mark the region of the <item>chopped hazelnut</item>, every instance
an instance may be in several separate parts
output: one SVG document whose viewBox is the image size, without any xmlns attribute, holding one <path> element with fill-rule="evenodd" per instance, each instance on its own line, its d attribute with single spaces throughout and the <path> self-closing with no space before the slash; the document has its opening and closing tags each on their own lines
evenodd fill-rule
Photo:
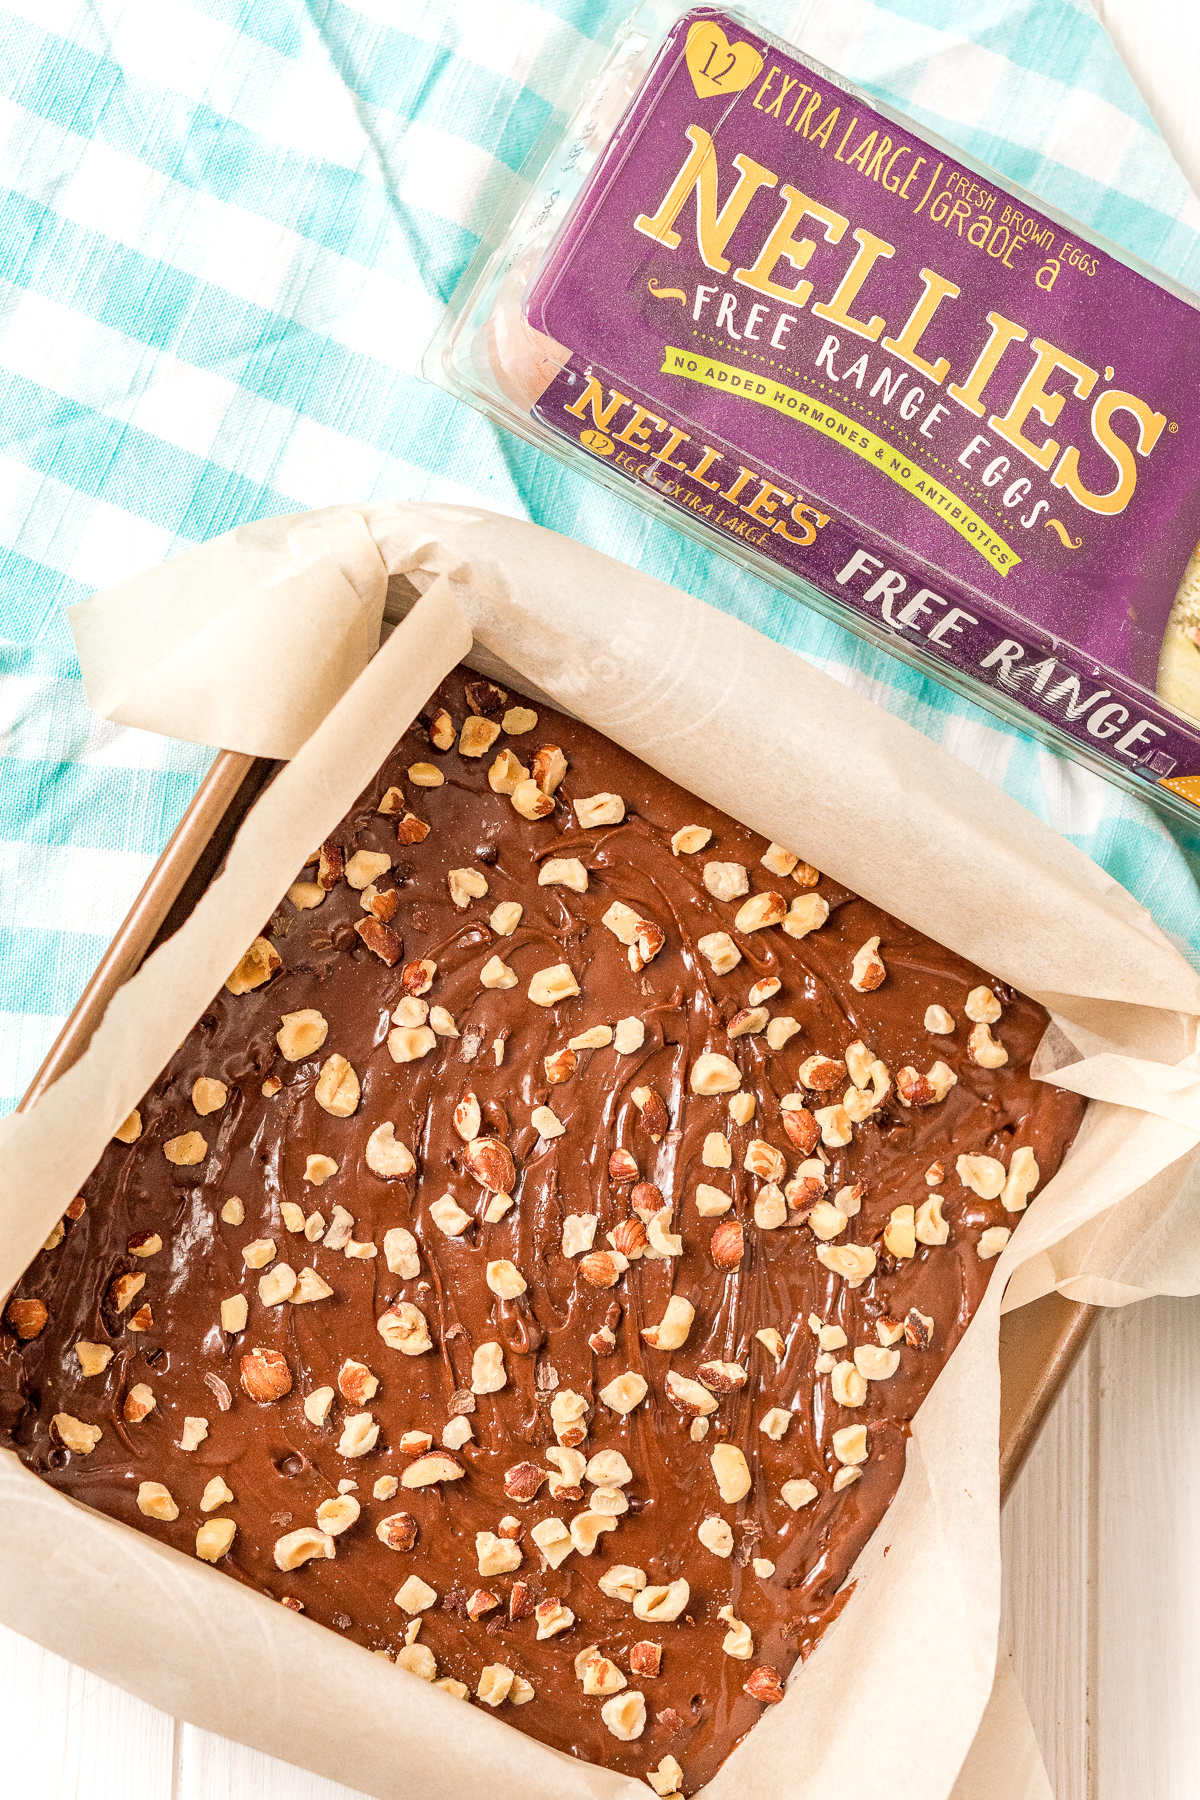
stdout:
<svg viewBox="0 0 1200 1800">
<path fill-rule="evenodd" d="M 915 1221 L 915 1208 L 911 1205 L 902 1205 L 892 1209 L 888 1223 L 883 1234 L 883 1242 L 886 1250 L 895 1257 L 905 1259 L 914 1257 L 916 1248 Z"/>
<path fill-rule="evenodd" d="M 609 1382 L 599 1393 L 600 1400 L 613 1411 L 624 1416 L 636 1409 L 646 1397 L 648 1385 L 644 1377 L 635 1371 L 628 1371 Z"/>
<path fill-rule="evenodd" d="M 224 1107 L 228 1094 L 227 1086 L 222 1082 L 213 1078 L 201 1077 L 194 1082 L 191 1096 L 194 1109 L 200 1116 L 205 1116 Z"/>
<path fill-rule="evenodd" d="M 413 1574 L 408 1576 L 395 1596 L 395 1601 L 403 1610 L 411 1615 L 421 1613 L 434 1604 L 438 1597 L 437 1592 L 417 1575 Z"/>
<path fill-rule="evenodd" d="M 733 1037 L 759 1034 L 767 1028 L 769 1021 L 769 1015 L 765 1007 L 742 1008 L 729 1020 L 726 1027 L 727 1035 Z"/>
<path fill-rule="evenodd" d="M 680 829 L 674 833 L 670 841 L 673 854 L 677 857 L 683 854 L 694 854 L 706 847 L 711 840 L 712 834 L 710 829 L 697 826 L 688 826 Z"/>
<path fill-rule="evenodd" d="M 839 1406 L 861 1406 L 867 1396 L 867 1377 L 855 1369 L 855 1364 L 843 1361 L 834 1365 L 829 1382 L 829 1389 Z"/>
<path fill-rule="evenodd" d="M 795 939 L 801 939 L 813 931 L 821 928 L 828 920 L 830 908 L 823 897 L 815 893 L 806 893 L 793 899 L 784 918 L 781 922 L 784 933 Z"/>
<path fill-rule="evenodd" d="M 385 1121 L 371 1132 L 367 1140 L 365 1155 L 367 1166 L 373 1173 L 387 1179 L 404 1177 L 412 1173 L 416 1166 L 415 1159 L 408 1147 L 396 1138 L 392 1121 Z"/>
<path fill-rule="evenodd" d="M 793 1510 L 799 1510 L 813 1501 L 817 1496 L 818 1490 L 809 1479 L 795 1478 L 784 1483 L 780 1491 L 781 1498 Z"/>
<path fill-rule="evenodd" d="M 350 858 L 345 867 L 345 878 L 349 886 L 357 891 L 362 892 L 375 882 L 392 867 L 392 860 L 389 854 L 381 852 L 372 852 L 359 850 Z"/>
<path fill-rule="evenodd" d="M 421 1310 L 408 1301 L 388 1306 L 377 1318 L 376 1324 L 378 1333 L 389 1347 L 409 1357 L 427 1353 L 432 1347 L 427 1318 Z"/>
<path fill-rule="evenodd" d="M 776 1407 L 768 1410 L 759 1423 L 759 1430 L 773 1441 L 780 1441 L 785 1434 L 791 1422 L 791 1414 L 782 1408 Z"/>
<path fill-rule="evenodd" d="M 666 1392 L 669 1400 L 693 1417 L 703 1417 L 716 1411 L 718 1403 L 713 1394 L 700 1382 L 679 1374 L 674 1370 L 668 1370 L 666 1378 Z"/>
<path fill-rule="evenodd" d="M 538 1132 L 542 1141 L 550 1141 L 563 1135 L 566 1128 L 549 1106 L 543 1105 L 534 1108 L 531 1114 L 531 1122 Z"/>
<path fill-rule="evenodd" d="M 437 1668 L 436 1660 L 432 1652 L 427 1646 L 415 1642 L 401 1647 L 396 1656 L 395 1665 L 425 1681 L 440 1686 L 444 1685 L 452 1692 L 464 1685 L 456 1682 L 435 1683 Z"/>
<path fill-rule="evenodd" d="M 296 1285 L 290 1297 L 293 1306 L 311 1303 L 331 1297 L 333 1290 L 312 1267 L 301 1267 L 296 1280 Z"/>
<path fill-rule="evenodd" d="M 778 1704 L 784 1699 L 783 1691 L 778 1673 L 774 1668 L 768 1665 L 763 1665 L 752 1670 L 747 1680 L 743 1685 L 743 1691 L 752 1698 L 766 1704 Z"/>
<path fill-rule="evenodd" d="M 488 881 L 481 871 L 471 868 L 456 868 L 448 871 L 447 882 L 451 899 L 457 910 L 465 910 L 469 907 L 471 900 L 484 897 L 488 891 Z"/>
<path fill-rule="evenodd" d="M 576 858 L 551 858 L 541 865 L 538 876 L 538 886 L 560 885 L 579 893 L 588 891 L 588 872 L 583 863 Z"/>
<path fill-rule="evenodd" d="M 625 803 L 619 795 L 603 792 L 589 797 L 575 800 L 573 805 L 580 828 L 587 829 L 620 824 L 625 818 Z"/>
<path fill-rule="evenodd" d="M 709 1515 L 703 1519 L 698 1529 L 699 1540 L 703 1546 L 721 1558 L 727 1558 L 732 1554 L 734 1543 L 732 1530 L 728 1522 L 718 1515 Z"/>
<path fill-rule="evenodd" d="M 744 1454 L 737 1446 L 727 1443 L 719 1443 L 712 1451 L 710 1460 L 721 1497 L 726 1503 L 733 1504 L 742 1499 L 749 1493 L 751 1486 L 751 1476 Z"/>
<path fill-rule="evenodd" d="M 635 1595 L 632 1604 L 635 1616 L 644 1621 L 655 1623 L 672 1622 L 684 1613 L 690 1598 L 690 1587 L 686 1579 L 679 1578 L 666 1585 L 643 1586 Z"/>
<path fill-rule="evenodd" d="M 276 1035 L 276 1042 L 283 1056 L 290 1061 L 301 1061 L 315 1054 L 323 1045 L 328 1034 L 328 1023 L 317 1009 L 307 1008 L 282 1015 L 280 1028 Z"/>
<path fill-rule="evenodd" d="M 414 1547 L 418 1533 L 418 1521 L 406 1511 L 390 1515 L 379 1521 L 376 1527 L 376 1538 L 394 1552 L 408 1552 Z M 395 1484 L 393 1479 L 391 1492 L 395 1493 Z M 390 1494 L 376 1497 L 390 1498 Z M 382 1485 L 377 1481 L 376 1490 Z"/>
<path fill-rule="evenodd" d="M 40 1335 L 48 1320 L 48 1310 L 40 1300 L 14 1297 L 9 1303 L 5 1311 L 5 1320 L 19 1339 L 28 1343 Z M 85 1368 L 84 1373 L 99 1372 Z M 80 1356 L 81 1366 L 84 1359 Z M 96 1346 L 87 1346 L 90 1350 Z"/>
<path fill-rule="evenodd" d="M 513 934 L 520 922 L 524 908 L 517 902 L 507 901 L 499 903 L 489 917 L 489 925 L 498 935 L 509 936 Z"/>
<path fill-rule="evenodd" d="M 471 1214 L 464 1210 L 448 1192 L 430 1205 L 429 1212 L 431 1220 L 447 1237 L 460 1237 L 474 1222 Z"/>
<path fill-rule="evenodd" d="M 152 1390 L 146 1383 L 139 1383 L 128 1389 L 123 1406 L 123 1415 L 127 1423 L 133 1424 L 140 1423 L 155 1410 L 157 1402 Z"/>
<path fill-rule="evenodd" d="M 877 1259 L 874 1250 L 867 1246 L 849 1244 L 838 1246 L 821 1245 L 817 1251 L 817 1258 L 824 1266 L 845 1279 L 849 1287 L 857 1288 L 874 1272 Z"/>
<path fill-rule="evenodd" d="M 924 1017 L 924 1027 L 928 1033 L 936 1035 L 952 1035 L 955 1030 L 955 1021 L 952 1014 L 943 1006 L 932 1003 L 926 1010 Z"/>
<path fill-rule="evenodd" d="M 510 796 L 512 806 L 517 813 L 528 820 L 534 821 L 545 818 L 554 811 L 554 801 L 551 794 L 542 791 L 535 777 L 518 783 Z"/>
<path fill-rule="evenodd" d="M 770 890 L 753 895 L 744 902 L 735 917 L 735 929 L 745 935 L 781 923 L 787 914 L 787 904 L 781 895 Z"/>
<path fill-rule="evenodd" d="M 754 1651 L 753 1638 L 749 1627 L 735 1617 L 731 1606 L 727 1605 L 719 1609 L 718 1617 L 730 1627 L 721 1643 L 724 1653 L 738 1660 L 750 1660 Z"/>
<path fill-rule="evenodd" d="M 957 1156 L 956 1171 L 961 1183 L 984 1199 L 994 1199 L 1001 1195 L 1006 1184 L 1007 1174 L 1002 1163 L 996 1158 L 981 1154 L 965 1154 Z"/>
<path fill-rule="evenodd" d="M 358 1107 L 360 1096 L 360 1084 L 358 1076 L 346 1058 L 335 1052 L 323 1064 L 314 1092 L 314 1097 L 323 1110 L 333 1116 L 350 1117 Z"/>
<path fill-rule="evenodd" d="M 579 994 L 581 990 L 569 965 L 561 963 L 536 972 L 530 982 L 527 992 L 531 1002 L 541 1007 L 548 1008 Z"/>
<path fill-rule="evenodd" d="M 744 1235 L 741 1220 L 725 1220 L 716 1227 L 710 1241 L 710 1257 L 715 1267 L 724 1270 L 735 1268 L 741 1263 L 744 1252 Z"/>
<path fill-rule="evenodd" d="M 683 1770 L 674 1756 L 668 1754 L 663 1756 L 657 1768 L 647 1773 L 646 1780 L 655 1792 L 665 1800 L 682 1791 Z M 632 1655 L 642 1646 L 634 1646 L 631 1652 L 631 1670 L 633 1666 Z"/>
<path fill-rule="evenodd" d="M 500 725 L 495 721 L 475 715 L 467 715 L 459 734 L 458 749 L 460 755 L 472 758 L 480 758 L 490 749 L 500 734 Z"/>
<path fill-rule="evenodd" d="M 857 1346 L 854 1351 L 854 1364 L 860 1374 L 868 1381 L 887 1380 L 895 1374 L 900 1365 L 900 1355 L 898 1350 L 868 1344 Z"/>
<path fill-rule="evenodd" d="M 514 1299 L 520 1294 L 526 1291 L 527 1283 L 514 1264 L 505 1258 L 489 1262 L 486 1266 L 486 1279 L 489 1289 L 501 1299 Z"/>
<path fill-rule="evenodd" d="M 281 965 L 281 958 L 272 945 L 261 937 L 256 937 L 226 980 L 224 985 L 231 994 L 240 995 L 264 984 Z"/>
<path fill-rule="evenodd" d="M 644 1696 L 635 1690 L 629 1690 L 606 1701 L 601 1710 L 601 1716 L 609 1732 L 620 1741 L 628 1742 L 640 1738 L 646 1723 L 646 1706 Z"/>
<path fill-rule="evenodd" d="M 252 1269 L 260 1269 L 273 1261 L 277 1253 L 275 1243 L 269 1237 L 251 1241 L 243 1247 L 242 1255 L 245 1266 Z"/>
<path fill-rule="evenodd" d="M 420 1273 L 420 1260 L 416 1239 L 410 1231 L 403 1227 L 392 1227 L 385 1233 L 383 1246 L 385 1259 L 389 1272 L 400 1275 L 405 1279 L 414 1279 Z"/>
<path fill-rule="evenodd" d="M 1006 1246 L 1011 1236 L 1011 1230 L 1007 1227 L 996 1226 L 985 1230 L 978 1241 L 978 1254 L 982 1260 L 990 1260 L 998 1256 Z"/>
<path fill-rule="evenodd" d="M 367 1454 L 374 1449 L 378 1441 L 380 1427 L 369 1412 L 360 1412 L 344 1417 L 343 1430 L 337 1446 L 337 1453 L 347 1458 L 355 1458 Z"/>
<path fill-rule="evenodd" d="M 584 1694 L 590 1697 L 617 1694 L 627 1686 L 626 1678 L 614 1662 L 596 1652 L 593 1646 L 591 1653 L 584 1660 L 580 1679 Z"/>
<path fill-rule="evenodd" d="M 852 965 L 851 985 L 858 993 L 869 993 L 881 986 L 886 977 L 886 968 L 879 954 L 879 937 L 873 937 L 863 944 L 855 954 Z"/>
<path fill-rule="evenodd" d="M 354 1359 L 345 1359 L 337 1376 L 337 1387 L 343 1398 L 351 1405 L 360 1406 L 374 1397 L 379 1387 L 378 1379 L 366 1364 Z M 428 1448 L 430 1441 L 427 1434 L 423 1448 Z M 405 1447 L 402 1440 L 401 1449 Z"/>
<path fill-rule="evenodd" d="M 279 1305 L 289 1300 L 295 1290 L 297 1278 L 294 1270 L 286 1263 L 276 1263 L 259 1279 L 258 1288 L 260 1302 L 267 1307 Z"/>
<path fill-rule="evenodd" d="M 591 1250 L 598 1221 L 596 1215 L 588 1214 L 570 1214 L 564 1217 L 562 1235 L 562 1252 L 564 1256 L 572 1257 Z"/>
<path fill-rule="evenodd" d="M 134 1109 L 127 1117 L 119 1128 L 113 1134 L 116 1140 L 126 1144 L 132 1143 L 140 1137 L 142 1129 L 141 1115 L 139 1109 Z"/>
<path fill-rule="evenodd" d="M 949 1227 L 941 1212 L 943 1196 L 939 1193 L 933 1193 L 915 1209 L 915 1236 L 919 1242 L 933 1246 L 943 1245 L 948 1241 Z"/>
<path fill-rule="evenodd" d="M 486 1531 L 480 1531 L 475 1534 L 475 1544 L 479 1574 L 486 1578 L 513 1571 L 521 1565 L 523 1558 L 519 1544 L 508 1538 Z"/>
<path fill-rule="evenodd" d="M 208 1422 L 206 1418 L 197 1416 L 185 1416 L 178 1447 L 185 1452 L 193 1452 L 208 1437 Z"/>
<path fill-rule="evenodd" d="M 559 747 L 545 744 L 535 752 L 531 765 L 531 771 L 534 782 L 543 795 L 553 796 L 566 774 L 568 765 L 565 756 Z"/>
<path fill-rule="evenodd" d="M 566 1047 L 546 1055 L 542 1060 L 548 1084 L 560 1085 L 570 1080 L 577 1067 L 578 1059 L 574 1048 Z"/>
<path fill-rule="evenodd" d="M 1001 1193 L 1002 1202 L 1006 1211 L 1013 1212 L 1024 1210 L 1029 1196 L 1036 1188 L 1040 1179 L 1040 1171 L 1033 1148 L 1022 1146 L 1012 1151 L 1007 1178 Z"/>
<path fill-rule="evenodd" d="M 659 1324 L 642 1328 L 641 1337 L 653 1349 L 669 1351 L 680 1348 L 686 1340 L 694 1317 L 694 1306 L 682 1296 L 674 1295 L 669 1299 L 663 1318 Z"/>
<path fill-rule="evenodd" d="M 237 1528 L 233 1520 L 222 1517 L 205 1521 L 199 1528 L 196 1535 L 195 1553 L 200 1559 L 213 1564 L 227 1553 L 232 1545 Z"/>
<path fill-rule="evenodd" d="M 414 1027 L 396 1027 L 388 1034 L 387 1047 L 392 1060 L 397 1063 L 405 1063 L 422 1059 L 436 1047 L 437 1041 L 435 1033 L 426 1024 Z"/>
<path fill-rule="evenodd" d="M 770 872 L 782 877 L 791 874 L 800 860 L 797 856 L 776 843 L 771 843 L 759 863 Z"/>
<path fill-rule="evenodd" d="M 82 1339 L 75 1344 L 75 1352 L 80 1365 L 81 1373 L 85 1378 L 102 1373 L 113 1359 L 114 1352 L 109 1346 L 101 1345 Z"/>
<path fill-rule="evenodd" d="M 729 902 L 749 892 L 748 874 L 744 866 L 735 862 L 714 862 L 704 864 L 703 879 L 705 888 L 716 900 Z"/>
<path fill-rule="evenodd" d="M 574 1549 L 569 1530 L 561 1519 L 552 1517 L 540 1521 L 531 1529 L 530 1536 L 550 1566 L 557 1568 Z"/>
<path fill-rule="evenodd" d="M 514 1683 L 514 1672 L 504 1664 L 491 1664 L 483 1668 L 476 1690 L 477 1699 L 494 1708 L 502 1704 L 508 1697 Z"/>
<path fill-rule="evenodd" d="M 334 1559 L 336 1552 L 333 1537 L 315 1527 L 305 1526 L 286 1534 L 275 1542 L 273 1555 L 276 1567 L 284 1571 L 294 1570 L 313 1558 L 322 1559 Z"/>
<path fill-rule="evenodd" d="M 140 1273 L 128 1273 L 115 1278 L 110 1285 L 108 1292 L 109 1303 L 118 1314 L 124 1312 L 144 1286 L 146 1279 L 145 1275 Z"/>
<path fill-rule="evenodd" d="M 316 1389 L 305 1398 L 303 1404 L 304 1413 L 311 1423 L 318 1426 L 323 1426 L 329 1415 L 334 1397 L 334 1389 L 330 1386 L 323 1386 Z"/>
<path fill-rule="evenodd" d="M 741 952 L 727 933 L 720 931 L 703 935 L 697 941 L 697 949 L 706 959 L 715 974 L 722 975 L 730 973 L 742 960 Z"/>
<path fill-rule="evenodd" d="M 969 992 L 963 1009 L 971 1022 L 991 1024 L 1000 1019 L 1002 1010 L 1000 1001 L 991 987 L 984 985 L 980 985 Z"/>
<path fill-rule="evenodd" d="M 741 1077 L 736 1064 L 722 1054 L 708 1052 L 700 1055 L 693 1064 L 689 1076 L 689 1083 L 694 1093 L 701 1095 L 732 1092 L 741 1086 Z"/>
<path fill-rule="evenodd" d="M 637 1594 L 646 1588 L 646 1575 L 640 1568 L 622 1564 L 611 1564 L 600 1574 L 598 1586 L 606 1596 L 631 1604 Z"/>
<path fill-rule="evenodd" d="M 483 1395 L 499 1391 L 506 1385 L 507 1377 L 504 1366 L 502 1346 L 497 1342 L 489 1341 L 478 1346 L 473 1354 L 471 1389 L 477 1395 Z"/>
<path fill-rule="evenodd" d="M 452 1120 L 456 1133 L 465 1143 L 470 1144 L 479 1137 L 482 1124 L 482 1114 L 477 1095 L 471 1090 L 466 1090 L 455 1106 Z"/>
<path fill-rule="evenodd" d="M 318 1506 L 316 1516 L 319 1529 L 334 1537 L 348 1530 L 360 1516 L 360 1504 L 349 1491 L 325 1500 Z"/>
<path fill-rule="evenodd" d="M 178 1166 L 193 1166 L 201 1162 L 207 1154 L 207 1142 L 199 1132 L 191 1131 L 166 1141 L 163 1146 L 164 1155 L 169 1162 Z"/>
</svg>

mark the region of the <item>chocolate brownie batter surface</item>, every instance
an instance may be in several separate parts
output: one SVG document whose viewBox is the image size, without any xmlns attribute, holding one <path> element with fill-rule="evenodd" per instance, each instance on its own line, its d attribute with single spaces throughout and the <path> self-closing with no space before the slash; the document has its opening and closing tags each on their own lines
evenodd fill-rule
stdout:
<svg viewBox="0 0 1200 1800">
<path fill-rule="evenodd" d="M 687 1793 L 713 1774 L 845 1601 L 838 1589 L 898 1488 L 911 1419 L 969 1321 L 1019 1209 L 1056 1170 L 1084 1102 L 1029 1079 L 1028 1063 L 1047 1022 L 1043 1009 L 815 871 L 694 798 L 586 727 L 458 671 L 448 680 L 279 910 L 124 1129 L 7 1306 L 0 1368 L 0 1427 L 25 1463 L 54 1486 L 332 1628 L 559 1749 Z"/>
</svg>

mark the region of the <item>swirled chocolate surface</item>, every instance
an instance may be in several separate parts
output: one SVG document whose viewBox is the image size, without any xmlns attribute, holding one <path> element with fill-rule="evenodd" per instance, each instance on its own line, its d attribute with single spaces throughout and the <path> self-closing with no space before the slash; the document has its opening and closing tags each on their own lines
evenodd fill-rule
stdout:
<svg viewBox="0 0 1200 1800">
<path fill-rule="evenodd" d="M 38 1256 L 8 1308 L 0 1362 L 0 1428 L 33 1471 L 76 1498 L 193 1556 L 202 1526 L 221 1570 L 423 1675 L 498 1696 L 497 1717 L 561 1749 L 624 1772 L 696 1788 L 715 1771 L 840 1607 L 846 1573 L 897 1491 L 911 1419 L 973 1314 L 994 1264 L 980 1254 L 1018 1214 L 960 1179 L 960 1154 L 1011 1164 L 1025 1146 L 1046 1182 L 1078 1127 L 1083 1102 L 1028 1077 L 1046 1016 L 1038 1006 L 825 877 L 762 865 L 769 845 L 585 727 L 544 709 L 529 730 L 500 732 L 479 757 L 436 748 L 437 715 L 526 724 L 464 669 L 449 679 L 334 836 L 318 870 L 263 928 L 279 966 L 247 992 L 221 991 L 139 1107 L 140 1136 L 111 1144 L 53 1244 Z M 488 776 L 504 750 L 528 770 L 541 746 L 561 747 L 567 765 L 546 818 L 526 818 Z M 748 897 L 824 900 L 829 918 L 805 936 L 735 923 Z M 989 1032 L 1008 1062 L 985 1068 L 969 1052 L 968 995 L 987 986 L 1000 1006 Z M 734 1122 L 729 1091 L 695 1093 L 691 1075 L 705 1054 L 731 1060 L 747 1122 Z M 318 1048 L 289 1061 L 276 1041 L 285 1015 L 312 1010 L 328 1028 Z M 743 1452 L 750 1486 L 738 1501 L 721 1498 L 712 1452 L 723 1445 Z M 579 993 L 539 1006 L 527 994 L 535 975 L 565 964 Z M 672 1295 L 695 1309 L 678 1348 L 651 1347 Z M 624 801 L 621 822 L 582 826 L 572 803 L 603 793 Z M 885 1068 L 884 1096 L 865 1115 L 857 1084 L 842 1063 Z M 279 1541 L 327 1524 L 312 1559 L 278 1568 Z M 749 891 L 721 900 L 705 884 L 709 863 L 740 865 Z M 885 977 L 852 985 L 855 954 L 875 937 Z M 582 864 L 587 887 L 538 884 L 553 858 Z M 722 975 L 698 945 L 719 932 L 741 953 Z M 940 1100 L 913 1080 L 941 1062 L 957 1079 Z M 625 1021 L 616 1041 L 559 1055 L 575 1037 Z M 689 825 L 712 833 L 702 849 L 673 851 L 671 837 Z M 241 1296 L 245 1328 L 223 1329 L 221 1303 Z M 480 972 L 496 956 L 516 981 L 489 988 Z M 421 841 L 397 841 L 405 813 L 430 827 Z M 729 1200 L 720 1215 L 697 1207 L 702 1184 Z M 858 1282 L 828 1264 L 858 1245 Z M 551 1519 L 573 1536 L 554 1567 Z M 949 1011 L 950 1032 L 926 1029 L 929 1006 Z M 407 771 L 424 763 L 443 779 L 423 787 Z M 752 1018 L 750 988 L 775 983 Z M 437 963 L 427 990 L 413 964 Z"/>
</svg>

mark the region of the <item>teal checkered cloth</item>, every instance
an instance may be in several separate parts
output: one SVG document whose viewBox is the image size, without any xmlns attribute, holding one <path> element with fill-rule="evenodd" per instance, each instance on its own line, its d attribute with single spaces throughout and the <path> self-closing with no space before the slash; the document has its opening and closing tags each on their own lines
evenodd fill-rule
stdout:
<svg viewBox="0 0 1200 1800">
<path fill-rule="evenodd" d="M 0 0 L 0 981 L 0 1109 L 15 1104 L 200 780 L 212 752 L 95 720 L 86 707 L 65 610 L 88 594 L 244 520 L 349 500 L 396 497 L 482 504 L 574 535 L 730 610 L 919 727 L 1065 833 L 1137 895 L 1200 966 L 1199 839 L 1094 777 L 644 516 L 415 378 L 416 363 L 456 282 L 543 129 L 559 118 L 576 72 L 631 8 L 623 0 Z M 753 9 L 764 24 L 1174 276 L 1200 288 L 1200 211 L 1097 19 L 1082 0 L 768 0 Z"/>
</svg>

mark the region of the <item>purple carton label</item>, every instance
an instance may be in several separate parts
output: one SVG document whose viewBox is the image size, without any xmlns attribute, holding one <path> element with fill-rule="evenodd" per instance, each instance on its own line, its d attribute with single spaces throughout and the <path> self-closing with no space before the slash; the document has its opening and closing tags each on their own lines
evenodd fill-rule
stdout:
<svg viewBox="0 0 1200 1800">
<path fill-rule="evenodd" d="M 1200 680 L 1200 647 L 1174 634 L 1198 659 L 1180 687 L 1163 651 L 1173 599 L 1200 529 L 1200 467 L 1193 448 L 1200 390 L 1200 316 L 1194 307 L 953 159 L 731 16 L 700 9 L 679 21 L 526 296 L 528 322 L 571 353 L 533 410 L 542 421 L 725 538 L 769 558 L 961 672 L 991 685 L 1102 753 L 1188 791 L 1200 765 L 1200 731 L 1172 711 Z"/>
</svg>

